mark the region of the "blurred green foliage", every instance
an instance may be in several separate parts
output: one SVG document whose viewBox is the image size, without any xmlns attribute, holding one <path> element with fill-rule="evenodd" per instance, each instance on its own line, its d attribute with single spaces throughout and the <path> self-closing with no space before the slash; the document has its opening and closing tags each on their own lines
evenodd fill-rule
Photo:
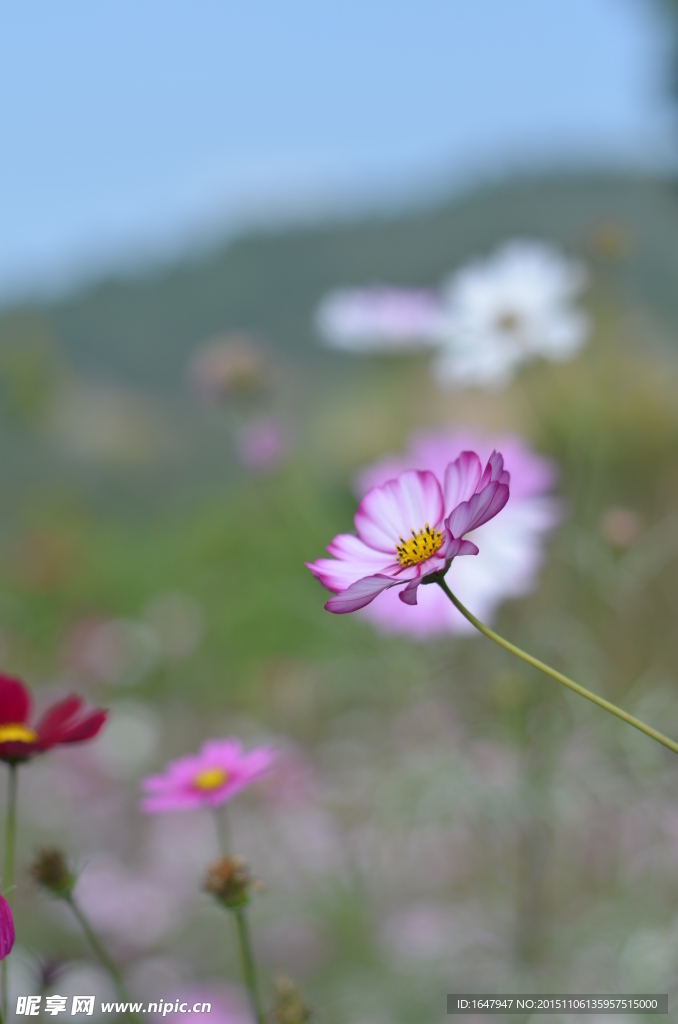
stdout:
<svg viewBox="0 0 678 1024">
<path fill-rule="evenodd" d="M 170 269 L 87 288 L 81 294 L 5 312 L 0 322 L 0 378 L 3 511 L 0 527 L 0 632 L 4 666 L 39 687 L 75 685 L 121 712 L 159 718 L 159 743 L 114 782 L 126 818 L 95 823 L 88 805 L 62 789 L 63 823 L 28 814 L 21 838 L 22 857 L 38 842 L 62 841 L 76 855 L 104 849 L 133 864 L 152 827 L 135 812 L 138 777 L 221 730 L 272 734 L 304 751 L 320 779 L 320 810 L 252 796 L 233 809 L 236 827 L 269 891 L 253 908 L 266 970 L 286 951 L 325 1022 L 443 1020 L 445 991 L 514 988 L 678 991 L 675 765 L 669 755 L 474 637 L 419 644 L 380 636 L 357 618 L 324 613 L 324 591 L 302 565 L 353 522 L 352 474 L 368 461 L 401 448 L 410 430 L 452 423 L 520 433 L 558 463 L 566 518 L 551 543 L 537 593 L 502 607 L 497 626 L 505 635 L 667 732 L 678 735 L 678 197 L 670 181 L 571 177 L 498 184 L 459 200 L 400 216 L 253 236 Z M 594 336 L 582 356 L 568 365 L 533 364 L 504 393 L 440 393 L 433 384 L 425 357 L 359 358 L 322 350 L 313 332 L 313 310 L 326 288 L 365 283 L 433 285 L 462 262 L 515 235 L 547 238 L 590 263 Z M 158 658 L 134 678 L 93 678 L 73 667 L 73 637 L 82 624 L 112 620 L 143 625 L 157 596 L 176 591 L 194 599 L 205 618 L 203 639 L 180 657 Z M 242 407 L 204 405 L 190 390 L 186 373 L 191 354 L 207 336 L 242 329 L 264 340 L 276 370 L 272 390 Z M 244 417 L 270 411 L 291 417 L 296 429 L 293 457 L 269 475 L 248 474 L 234 458 L 233 435 Z M 224 971 L 223 921 L 200 903 L 159 943 L 155 953 L 177 957 L 202 978 Z M 18 893 L 20 939 L 36 955 L 54 941 L 66 958 L 85 956 L 73 935 L 38 902 L 24 879 Z M 603 524 L 618 507 L 631 513 L 638 535 L 617 545 Z M 310 922 L 313 954 L 292 956 L 290 935 Z M 141 955 L 121 951 L 130 972 Z"/>
</svg>

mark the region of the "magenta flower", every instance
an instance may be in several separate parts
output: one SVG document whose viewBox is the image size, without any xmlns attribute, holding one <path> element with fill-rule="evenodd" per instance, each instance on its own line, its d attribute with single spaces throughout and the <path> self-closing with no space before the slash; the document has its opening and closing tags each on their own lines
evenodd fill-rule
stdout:
<svg viewBox="0 0 678 1024">
<path fill-rule="evenodd" d="M 238 461 L 244 466 L 255 471 L 265 471 L 274 469 L 283 462 L 288 455 L 291 447 L 289 431 L 284 423 L 272 417 L 267 417 L 251 421 L 242 426 L 237 435 L 235 444 Z"/>
<path fill-rule="evenodd" d="M 448 464 L 440 479 L 430 470 L 408 470 L 367 492 L 360 503 L 354 521 L 358 536 L 339 534 L 327 548 L 333 559 L 320 559 L 306 565 L 323 585 L 337 594 L 324 605 L 327 610 L 336 613 L 353 612 L 368 605 L 386 589 L 405 584 L 398 597 L 407 605 L 416 605 L 418 587 L 435 574 L 443 576 L 456 556 L 477 555 L 479 550 L 475 543 L 464 538 L 465 534 L 478 528 L 498 514 L 508 501 L 510 476 L 504 468 L 502 455 L 493 451 L 483 471 L 479 457 L 473 451 L 465 451 Z"/>
<path fill-rule="evenodd" d="M 8 956 L 11 951 L 14 944 L 15 936 L 13 919 L 10 907 L 6 899 L 0 895 L 0 961 Z"/>
<path fill-rule="evenodd" d="M 544 555 L 544 538 L 562 518 L 562 503 L 549 494 L 558 474 L 552 462 L 534 453 L 519 436 L 502 436 L 488 439 L 476 431 L 443 430 L 429 433 L 416 433 L 410 438 L 402 455 L 386 457 L 360 471 L 354 483 L 358 497 L 407 469 L 429 470 L 441 478 L 449 461 L 466 449 L 476 450 L 483 459 L 495 447 L 502 452 L 510 477 L 511 499 L 500 516 L 483 526 L 481 550 L 477 558 L 456 561 L 448 581 L 461 601 L 485 622 L 491 623 L 500 604 L 506 599 L 524 596 L 535 588 Z M 373 603 L 359 613 L 382 633 L 403 634 L 422 641 L 434 636 L 460 632 L 473 633 L 473 628 L 451 603 L 438 586 L 428 586 L 419 591 L 417 607 L 412 608 L 402 605 L 395 590 L 384 591 Z M 475 534 L 466 538 L 476 542 Z"/>
<path fill-rule="evenodd" d="M 244 753 L 240 741 L 234 738 L 207 741 L 198 754 L 185 756 L 169 763 L 164 774 L 151 776 L 143 780 L 142 787 L 147 795 L 142 801 L 142 810 L 151 813 L 188 809 L 203 806 L 216 807 L 228 801 L 239 792 L 266 774 L 273 763 L 274 755 L 272 749 L 261 747 Z"/>
</svg>

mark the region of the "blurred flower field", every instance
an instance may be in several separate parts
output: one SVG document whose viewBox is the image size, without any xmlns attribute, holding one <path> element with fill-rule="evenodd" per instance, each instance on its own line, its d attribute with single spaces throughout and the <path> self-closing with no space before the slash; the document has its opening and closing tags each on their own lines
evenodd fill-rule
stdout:
<svg viewBox="0 0 678 1024">
<path fill-rule="evenodd" d="M 208 807 L 145 816 L 140 809 L 141 781 L 214 739 L 237 736 L 248 750 L 264 745 L 276 751 L 273 768 L 229 804 L 231 842 L 264 886 L 247 908 L 266 1002 L 280 973 L 298 982 L 319 1023 L 402 1024 L 444 1020 L 447 992 L 666 992 L 678 999 L 678 812 L 675 756 L 442 615 L 435 629 L 407 629 L 402 606 L 338 616 L 322 610 L 330 595 L 306 569 L 337 534 L 350 532 L 358 495 L 385 479 L 383 465 L 423 469 L 425 437 L 464 447 L 472 437 L 484 462 L 499 438 L 509 471 L 527 481 L 505 506 L 515 525 L 495 541 L 497 562 L 483 561 L 483 536 L 503 514 L 477 531 L 486 589 L 473 581 L 474 557 L 451 564 L 469 578 L 466 603 L 510 639 L 675 739 L 678 733 L 678 202 L 673 185 L 656 181 L 557 179 L 492 187 L 455 204 L 387 220 L 254 237 L 156 275 L 109 282 L 67 299 L 6 311 L 0 321 L 0 454 L 5 468 L 0 536 L 0 646 L 3 670 L 27 681 L 41 710 L 73 690 L 111 714 L 93 742 L 52 751 L 21 769 L 15 904 L 17 941 L 8 963 L 13 993 L 111 991 L 64 907 L 38 891 L 27 868 L 38 848 L 61 846 L 78 873 L 75 894 L 137 999 L 211 992 L 219 1024 L 250 1021 L 230 922 L 202 887 L 208 866 L 219 854 L 218 828 Z M 512 357 L 492 385 L 481 375 L 441 388 L 430 344 L 342 352 L 322 344 L 316 311 L 336 290 L 426 290 L 516 238 L 539 240 L 587 272 L 575 299 L 583 335 L 562 359 Z"/>
</svg>

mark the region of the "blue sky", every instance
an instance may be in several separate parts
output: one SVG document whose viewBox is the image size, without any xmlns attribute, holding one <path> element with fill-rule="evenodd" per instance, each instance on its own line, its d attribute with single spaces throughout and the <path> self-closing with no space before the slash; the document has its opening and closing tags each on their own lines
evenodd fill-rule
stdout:
<svg viewBox="0 0 678 1024">
<path fill-rule="evenodd" d="M 309 0 L 193 0 L 116 0 L 116 4 L 77 0 L 26 0 L 5 7 L 0 67 L 1 197 L 0 296 L 56 286 L 113 267 L 173 256 L 183 247 L 250 223 L 401 202 L 518 167 L 596 162 L 660 163 L 670 156 L 671 124 L 662 92 L 663 42 L 649 2 L 629 0 L 349 0 L 332 4 Z"/>
</svg>

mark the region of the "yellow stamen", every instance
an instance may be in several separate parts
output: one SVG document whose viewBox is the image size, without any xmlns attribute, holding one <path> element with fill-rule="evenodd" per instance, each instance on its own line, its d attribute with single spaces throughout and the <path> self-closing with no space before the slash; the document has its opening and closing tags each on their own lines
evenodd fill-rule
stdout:
<svg viewBox="0 0 678 1024">
<path fill-rule="evenodd" d="M 0 743 L 16 741 L 28 743 L 34 742 L 37 738 L 37 733 L 33 730 L 19 723 L 11 723 L 0 725 Z"/>
<path fill-rule="evenodd" d="M 409 567 L 423 562 L 442 546 L 443 535 L 438 530 L 432 530 L 427 522 L 424 528 L 416 532 L 412 530 L 412 536 L 406 540 L 400 537 L 400 543 L 396 545 L 396 555 L 401 567 Z"/>
<path fill-rule="evenodd" d="M 207 791 L 213 790 L 218 788 L 225 783 L 229 775 L 224 769 L 217 767 L 202 770 L 196 774 L 193 781 L 196 788 L 200 790 Z"/>
</svg>

